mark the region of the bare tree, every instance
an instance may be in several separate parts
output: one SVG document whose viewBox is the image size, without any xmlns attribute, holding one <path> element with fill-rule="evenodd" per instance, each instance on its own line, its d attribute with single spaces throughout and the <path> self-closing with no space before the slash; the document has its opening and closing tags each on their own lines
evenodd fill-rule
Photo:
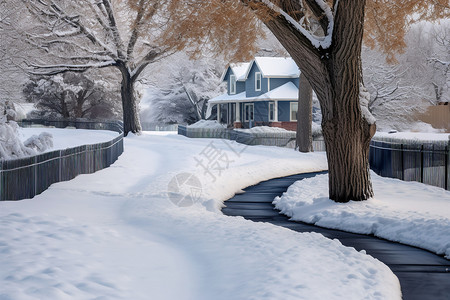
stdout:
<svg viewBox="0 0 450 300">
<path fill-rule="evenodd" d="M 194 123 L 201 119 L 205 119 L 208 100 L 213 97 L 222 92 L 224 88 L 221 84 L 220 79 L 221 73 L 224 63 L 222 57 L 203 57 L 200 59 L 189 59 L 186 53 L 181 52 L 154 65 L 154 70 L 153 74 L 147 74 L 147 88 L 144 106 L 141 116 L 143 122 L 150 123 L 152 119 L 153 122 L 168 123 L 185 123 L 189 124 Z"/>
<path fill-rule="evenodd" d="M 448 102 L 450 98 L 450 21 L 443 21 L 438 24 L 422 23 L 416 25 L 411 28 L 406 37 L 407 48 L 400 63 L 409 63 L 411 71 L 408 74 L 408 78 L 413 82 L 419 85 L 432 96 L 426 98 L 433 106 L 443 102 Z"/>
<path fill-rule="evenodd" d="M 78 1 L 60 0 L 22 0 L 27 6 L 29 10 L 40 23 L 28 36 L 28 42 L 56 57 L 56 64 L 45 61 L 32 63 L 29 65 L 35 69 L 33 73 L 50 75 L 69 71 L 82 72 L 88 69 L 112 67 L 120 71 L 121 77 L 121 93 L 125 136 L 129 132 L 137 133 L 141 130 L 138 112 L 138 106 L 134 93 L 134 84 L 148 65 L 162 58 L 172 54 L 188 46 L 193 49 L 193 54 L 197 54 L 202 48 L 195 48 L 196 45 L 208 42 L 216 47 L 229 48 L 237 46 L 241 43 L 253 44 L 256 38 L 247 34 L 246 30 L 235 33 L 237 44 L 221 42 L 215 36 L 219 35 L 225 40 L 230 33 L 223 30 L 220 26 L 229 16 L 216 13 L 215 29 L 200 16 L 208 10 L 208 2 L 193 0 L 189 1 L 133 0 L 118 1 L 108 0 L 82 0 Z M 236 16 L 240 13 L 227 9 Z M 247 22 L 244 17 L 239 26 Z"/>
<path fill-rule="evenodd" d="M 21 21 L 21 16 L 24 12 L 24 7 L 19 3 L 15 3 L 14 1 L 0 0 L 0 71 L 2 75 L 2 79 L 0 83 L 0 98 L 6 99 L 11 102 L 16 102 L 20 96 L 21 86 L 27 77 L 21 66 L 21 62 L 24 55 L 29 55 L 29 48 L 25 42 L 20 38 L 20 31 L 18 30 L 16 25 Z"/>
<path fill-rule="evenodd" d="M 111 119 L 115 117 L 115 104 L 117 101 L 117 95 L 110 85 L 103 80 L 92 80 L 83 74 L 68 72 L 63 74 L 59 74 L 52 76 L 32 76 L 25 84 L 23 90 L 23 95 L 28 102 L 35 103 L 35 107 L 38 109 L 34 114 L 38 116 L 61 118 L 67 119 L 72 118 L 105 119 Z"/>
</svg>

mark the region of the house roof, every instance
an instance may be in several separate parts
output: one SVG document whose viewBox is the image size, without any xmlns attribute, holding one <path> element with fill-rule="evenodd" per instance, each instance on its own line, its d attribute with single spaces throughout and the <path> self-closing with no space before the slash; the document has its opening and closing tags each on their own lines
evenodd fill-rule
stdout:
<svg viewBox="0 0 450 300">
<path fill-rule="evenodd" d="M 246 76 L 247 72 L 248 73 L 249 66 L 252 64 L 248 62 L 242 62 L 240 63 L 233 63 L 228 66 L 225 70 L 221 77 L 221 81 L 223 81 L 228 70 L 230 67 L 236 78 L 236 80 L 239 81 L 245 81 L 247 77 Z"/>
<path fill-rule="evenodd" d="M 262 95 L 254 97 L 246 97 L 246 92 L 241 93 L 232 95 L 224 94 L 214 98 L 210 99 L 208 103 L 212 104 L 225 103 L 245 102 L 268 101 L 274 100 L 285 101 L 294 101 L 298 99 L 298 89 L 293 82 L 288 82 L 281 86 Z"/>
<path fill-rule="evenodd" d="M 256 64 L 261 72 L 263 77 L 278 78 L 296 78 L 300 76 L 300 71 L 298 67 L 292 58 L 288 57 L 255 57 L 248 68 L 245 75 L 245 79 L 247 78 L 254 62 Z"/>
</svg>

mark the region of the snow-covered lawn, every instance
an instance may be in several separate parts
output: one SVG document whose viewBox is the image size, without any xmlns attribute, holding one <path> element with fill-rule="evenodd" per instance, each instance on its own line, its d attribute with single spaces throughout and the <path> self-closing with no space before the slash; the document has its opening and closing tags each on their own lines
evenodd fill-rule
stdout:
<svg viewBox="0 0 450 300">
<path fill-rule="evenodd" d="M 109 141 L 113 139 L 118 136 L 118 133 L 116 132 L 105 130 L 95 130 L 73 129 L 65 129 L 42 127 L 32 127 L 28 128 L 19 128 L 20 140 L 25 141 L 29 138 L 34 135 L 38 135 L 43 132 L 49 132 L 53 137 L 53 148 L 49 149 L 45 152 L 75 147 L 82 145 L 93 144 L 105 142 Z"/>
<path fill-rule="evenodd" d="M 406 182 L 396 179 L 384 178 L 371 171 L 375 197 L 363 202 L 336 203 L 328 198 L 328 174 L 322 175 L 296 182 L 290 186 L 286 193 L 274 200 L 276 207 L 293 219 L 329 228 L 339 229 L 357 233 L 372 234 L 376 236 L 429 250 L 438 254 L 445 254 L 446 258 L 450 259 L 450 191 L 416 182 Z"/>
<path fill-rule="evenodd" d="M 399 281 L 386 266 L 372 257 L 317 234 L 299 233 L 269 224 L 251 222 L 240 217 L 227 217 L 218 212 L 222 202 L 244 187 L 266 179 L 298 173 L 322 170 L 326 168 L 325 154 L 321 153 L 301 154 L 290 149 L 260 146 L 247 146 L 215 139 L 190 139 L 180 136 L 145 133 L 141 136 L 133 136 L 125 138 L 125 152 L 111 167 L 92 174 L 79 176 L 70 181 L 55 184 L 34 199 L 0 203 L 0 299 L 215 299 L 400 299 Z"/>
</svg>

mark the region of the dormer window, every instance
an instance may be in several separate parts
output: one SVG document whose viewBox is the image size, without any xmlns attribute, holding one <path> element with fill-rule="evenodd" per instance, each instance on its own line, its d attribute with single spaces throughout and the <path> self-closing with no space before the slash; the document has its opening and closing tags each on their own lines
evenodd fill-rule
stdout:
<svg viewBox="0 0 450 300">
<path fill-rule="evenodd" d="M 236 94 L 236 76 L 234 75 L 230 75 L 230 85 L 229 89 L 230 94 Z"/>
<path fill-rule="evenodd" d="M 262 83 L 261 74 L 260 72 L 256 72 L 255 75 L 255 91 L 261 91 L 261 85 Z"/>
</svg>

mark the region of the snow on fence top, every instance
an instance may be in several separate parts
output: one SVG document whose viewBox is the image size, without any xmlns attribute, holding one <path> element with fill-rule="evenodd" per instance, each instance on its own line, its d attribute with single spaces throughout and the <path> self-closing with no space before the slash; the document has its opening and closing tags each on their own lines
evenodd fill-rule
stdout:
<svg viewBox="0 0 450 300">
<path fill-rule="evenodd" d="M 429 133 L 407 132 L 399 132 L 391 133 L 377 132 L 373 138 L 374 141 L 386 142 L 390 143 L 401 144 L 426 144 L 431 143 L 436 145 L 445 146 L 450 142 L 450 134 L 446 133 Z"/>
</svg>

